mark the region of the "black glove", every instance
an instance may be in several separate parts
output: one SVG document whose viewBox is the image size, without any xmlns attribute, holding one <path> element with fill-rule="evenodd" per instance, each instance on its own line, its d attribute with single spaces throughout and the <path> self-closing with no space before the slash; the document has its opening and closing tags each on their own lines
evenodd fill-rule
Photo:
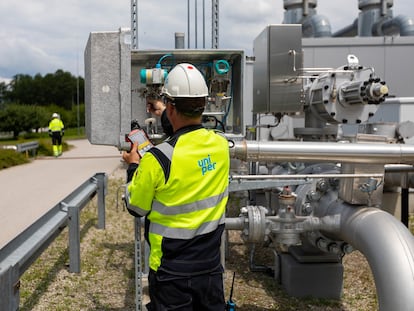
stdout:
<svg viewBox="0 0 414 311">
<path fill-rule="evenodd" d="M 51 137 L 53 136 L 51 131 L 49 130 L 48 134 L 50 138 Z"/>
</svg>

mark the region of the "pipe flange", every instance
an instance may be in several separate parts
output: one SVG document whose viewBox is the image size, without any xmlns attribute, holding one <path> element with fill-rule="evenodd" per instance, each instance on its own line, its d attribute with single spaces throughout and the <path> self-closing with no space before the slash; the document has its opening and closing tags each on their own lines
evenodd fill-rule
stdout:
<svg viewBox="0 0 414 311">
<path fill-rule="evenodd" d="M 248 221 L 247 228 L 243 232 L 243 239 L 248 242 L 257 243 L 261 243 L 265 241 L 266 223 L 266 218 L 265 218 L 267 211 L 266 207 L 258 206 L 247 206 L 247 217 Z"/>
</svg>

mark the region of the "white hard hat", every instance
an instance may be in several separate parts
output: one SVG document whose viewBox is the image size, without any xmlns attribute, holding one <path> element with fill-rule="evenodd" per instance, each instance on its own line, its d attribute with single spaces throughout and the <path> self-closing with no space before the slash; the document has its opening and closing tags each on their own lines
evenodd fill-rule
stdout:
<svg viewBox="0 0 414 311">
<path fill-rule="evenodd" d="M 181 63 L 174 67 L 167 76 L 165 83 L 162 90 L 162 93 L 168 96 L 173 98 L 178 97 L 185 97 L 189 98 L 200 97 L 204 97 L 208 96 L 208 89 L 204 78 L 200 71 L 193 65 L 188 63 Z"/>
<path fill-rule="evenodd" d="M 59 115 L 57 113 L 53 113 L 52 116 L 52 118 L 59 118 Z"/>
</svg>

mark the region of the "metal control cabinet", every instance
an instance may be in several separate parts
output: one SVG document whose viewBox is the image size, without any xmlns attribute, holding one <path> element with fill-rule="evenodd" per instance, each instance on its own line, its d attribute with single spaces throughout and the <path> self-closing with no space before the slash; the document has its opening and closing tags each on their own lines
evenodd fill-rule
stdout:
<svg viewBox="0 0 414 311">
<path fill-rule="evenodd" d="M 111 32 L 94 32 L 90 34 L 84 54 L 85 64 L 85 97 L 86 131 L 88 140 L 93 144 L 110 145 L 120 147 L 122 141 L 124 141 L 124 134 L 130 132 L 131 108 L 131 76 L 130 63 L 131 65 L 130 36 L 129 31 L 126 31 L 122 30 Z"/>
<path fill-rule="evenodd" d="M 303 61 L 301 38 L 302 38 L 302 25 L 269 25 L 262 31 L 254 41 L 254 52 L 255 58 L 253 88 L 253 112 L 259 113 L 276 112 L 296 112 L 302 110 L 301 94 L 302 86 L 302 80 L 298 77 L 301 69 Z"/>
<path fill-rule="evenodd" d="M 130 50 L 130 31 L 121 29 L 116 32 L 97 32 L 91 33 L 85 51 L 85 79 L 86 101 L 86 130 L 88 139 L 93 144 L 112 145 L 124 150 L 130 145 L 125 142 L 125 134 L 129 133 L 132 120 L 137 120 L 141 126 L 145 125 L 145 120 L 152 116 L 147 113 L 145 98 L 141 96 L 142 90 L 149 86 L 142 82 L 141 70 L 153 70 L 158 63 L 168 72 L 178 63 L 186 62 L 191 63 L 199 69 L 205 77 L 209 90 L 208 104 L 204 113 L 217 121 L 226 132 L 237 134 L 243 133 L 243 91 L 245 59 L 243 50 Z M 156 127 L 161 131 L 160 123 L 157 118 Z M 224 64 L 224 68 L 217 68 Z"/>
<path fill-rule="evenodd" d="M 132 100 L 132 115 L 134 119 L 147 118 L 146 114 L 142 115 L 142 106 L 145 110 L 145 99 L 139 94 L 145 85 L 140 82 L 140 72 L 144 69 L 154 68 L 160 59 L 164 59 L 161 63 L 162 68 L 169 72 L 176 64 L 183 63 L 190 63 L 196 67 L 203 75 L 206 81 L 209 91 L 208 99 L 204 115 L 212 115 L 217 117 L 219 121 L 225 123 L 225 131 L 238 134 L 242 133 L 243 129 L 243 97 L 244 69 L 244 52 L 239 50 L 190 50 L 181 49 L 177 50 L 135 50 L 131 51 L 131 78 Z M 215 68 L 219 61 L 228 63 L 229 67 L 226 73 L 218 74 Z"/>
</svg>

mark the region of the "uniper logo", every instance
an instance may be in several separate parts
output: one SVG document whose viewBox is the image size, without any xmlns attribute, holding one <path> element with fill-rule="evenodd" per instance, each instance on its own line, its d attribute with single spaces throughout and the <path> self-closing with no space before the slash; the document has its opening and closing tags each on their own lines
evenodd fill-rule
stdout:
<svg viewBox="0 0 414 311">
<path fill-rule="evenodd" d="M 203 177 L 207 172 L 214 170 L 215 170 L 215 168 L 216 162 L 212 162 L 212 161 L 209 154 L 207 157 L 200 160 L 198 160 L 198 164 L 201 169 Z"/>
</svg>

